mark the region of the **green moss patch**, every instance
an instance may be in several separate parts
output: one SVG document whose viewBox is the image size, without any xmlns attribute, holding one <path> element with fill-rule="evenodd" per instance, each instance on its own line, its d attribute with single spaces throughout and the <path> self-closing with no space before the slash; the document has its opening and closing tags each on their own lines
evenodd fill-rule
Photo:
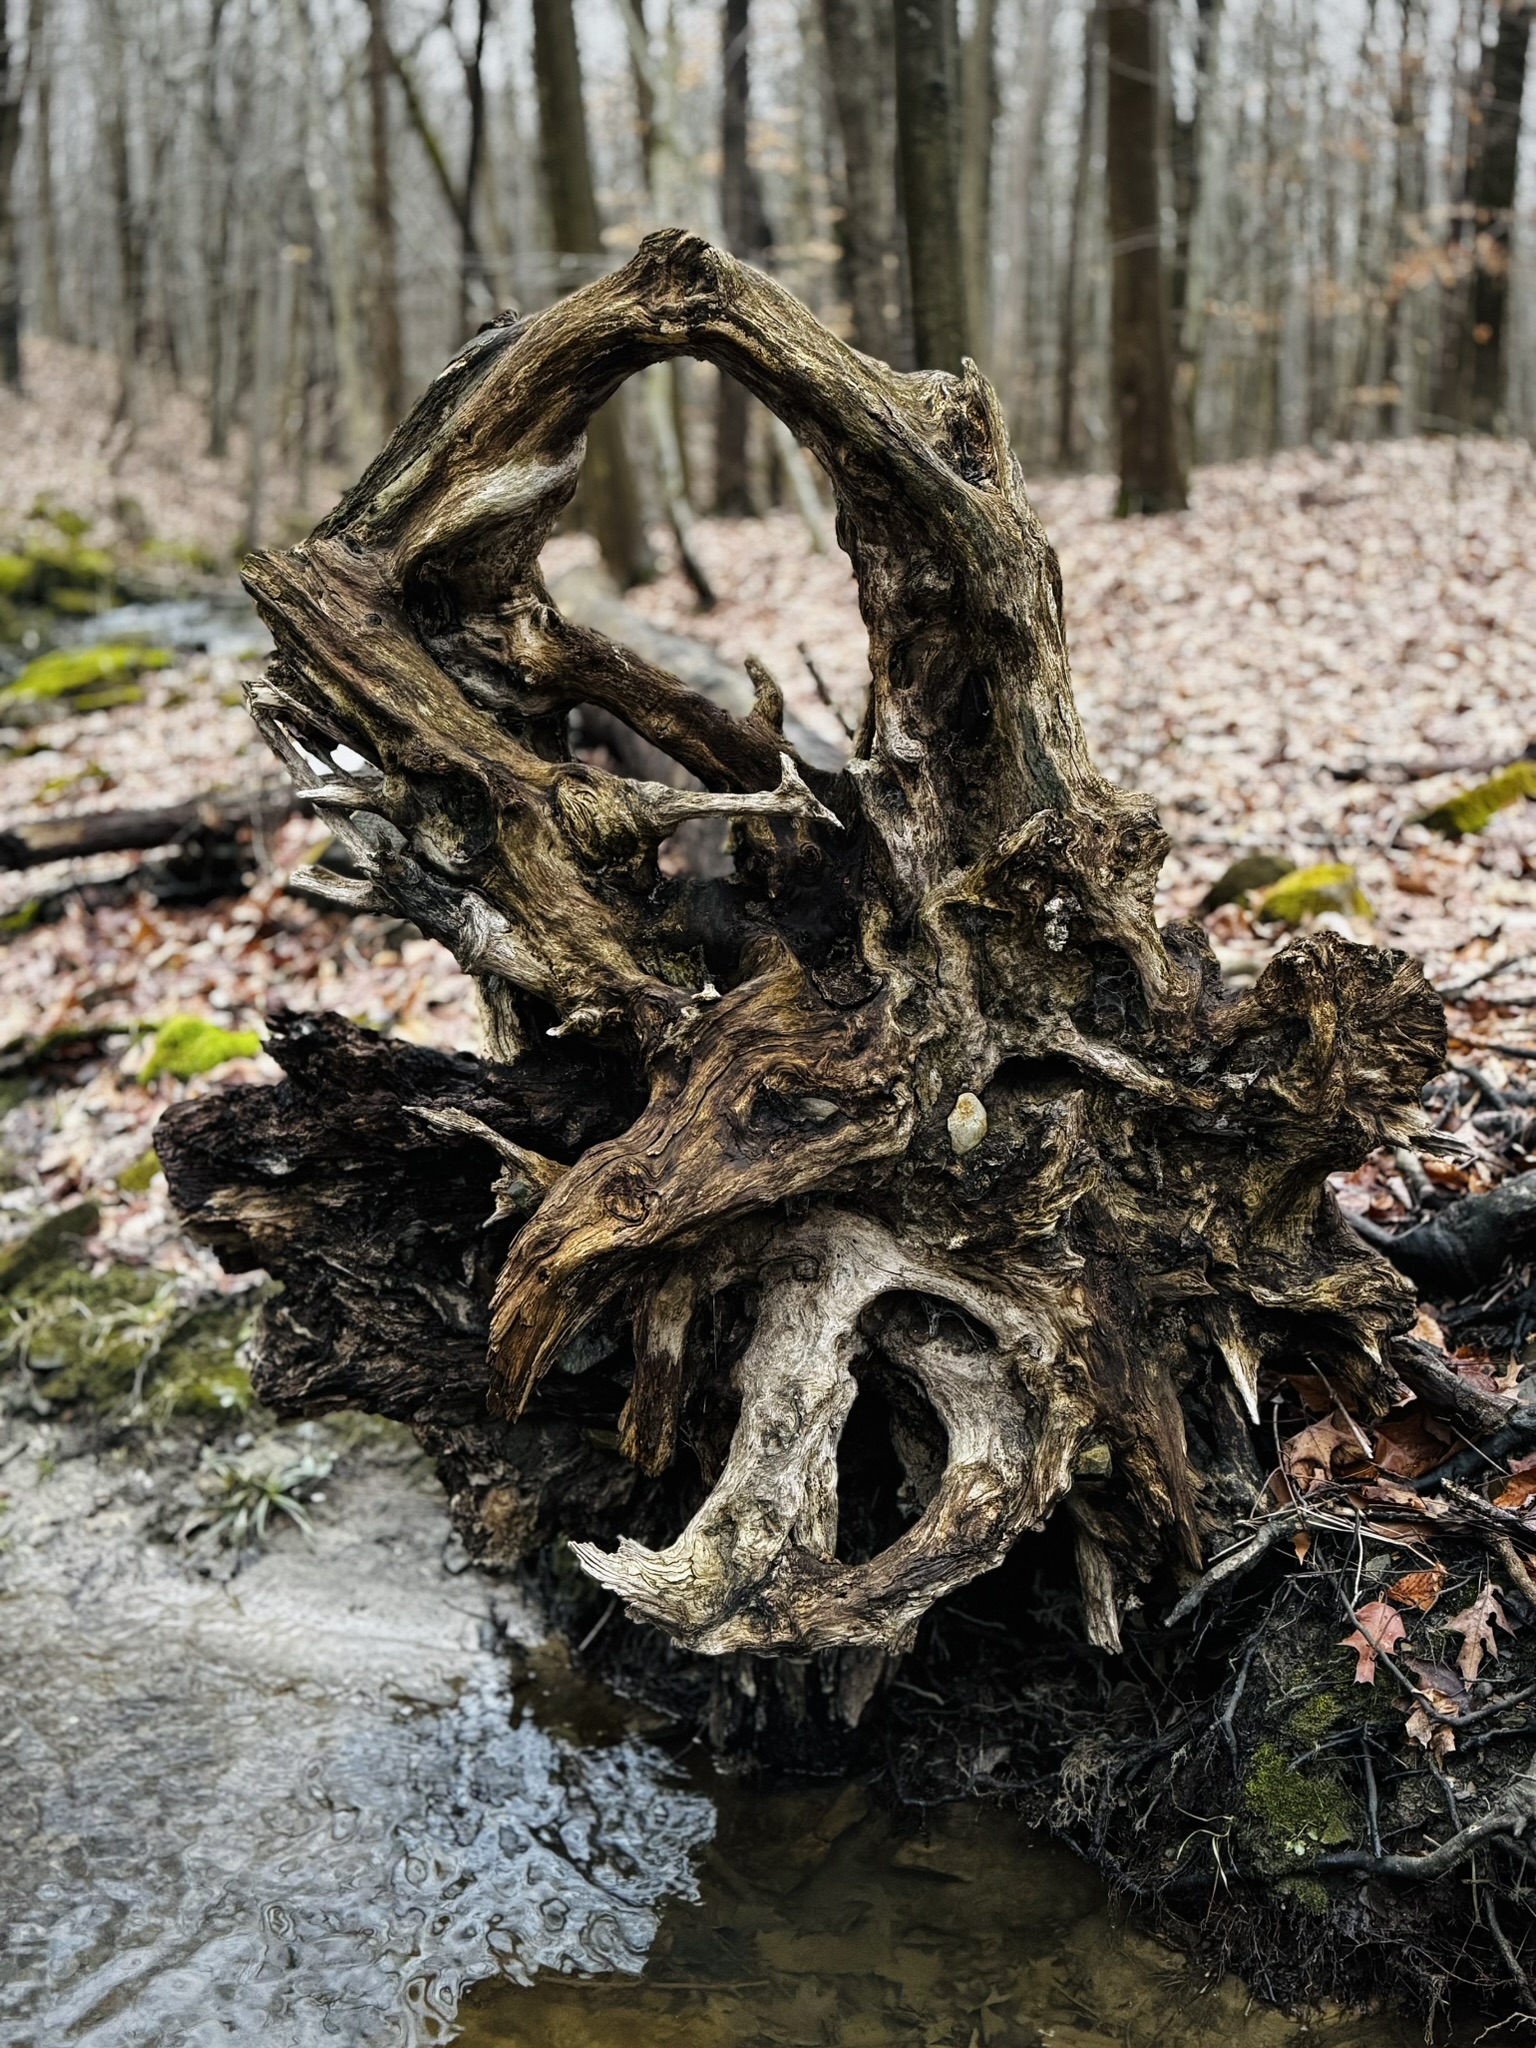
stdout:
<svg viewBox="0 0 1536 2048">
<path fill-rule="evenodd" d="M 68 710 L 89 710 L 142 699 L 135 680 L 146 671 L 169 667 L 175 657 L 167 650 L 134 643 L 107 643 L 96 647 L 54 650 L 29 663 L 11 683 L 0 690 L 0 722 L 21 712 L 53 704 Z"/>
<path fill-rule="evenodd" d="M 212 1070 L 234 1058 L 255 1056 L 261 1051 L 261 1039 L 255 1031 L 233 1032 L 191 1015 L 180 1015 L 164 1021 L 156 1032 L 151 1054 L 139 1077 L 145 1084 L 164 1072 L 184 1081 Z"/>
<path fill-rule="evenodd" d="M 79 1216 L 66 1211 L 11 1249 L 12 1266 L 0 1279 L 0 1365 L 26 1369 L 35 1396 L 51 1408 L 83 1404 L 131 1420 L 163 1424 L 179 1417 L 204 1420 L 243 1415 L 252 1404 L 251 1382 L 240 1358 L 264 1290 L 188 1305 L 177 1277 L 157 1270 L 118 1265 L 93 1273 L 78 1259 Z"/>
<path fill-rule="evenodd" d="M 1328 1770 L 1303 1771 L 1294 1767 L 1277 1745 L 1266 1741 L 1257 1747 L 1243 1791 L 1244 1806 L 1256 1826 L 1262 1856 L 1275 1868 L 1311 1857 L 1324 1847 L 1346 1844 L 1355 1839 L 1355 1804 L 1339 1779 Z"/>
<path fill-rule="evenodd" d="M 1417 821 L 1443 836 L 1457 838 L 1482 831 L 1498 812 L 1520 800 L 1536 798 L 1536 760 L 1521 758 L 1495 776 L 1451 798 L 1423 814 Z"/>
<path fill-rule="evenodd" d="M 1325 863 L 1292 871 L 1265 891 L 1255 914 L 1258 922 L 1295 925 L 1326 912 L 1341 912 L 1347 915 L 1369 915 L 1371 906 L 1358 885 L 1353 865 L 1341 863 Z"/>
</svg>

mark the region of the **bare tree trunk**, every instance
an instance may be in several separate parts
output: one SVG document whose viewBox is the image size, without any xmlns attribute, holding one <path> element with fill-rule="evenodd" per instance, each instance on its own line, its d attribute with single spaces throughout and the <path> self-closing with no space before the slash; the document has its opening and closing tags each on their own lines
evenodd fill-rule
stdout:
<svg viewBox="0 0 1536 2048">
<path fill-rule="evenodd" d="M 207 329 L 209 453 L 221 459 L 228 451 L 230 401 L 228 347 L 228 328 L 231 314 L 229 248 L 232 189 L 231 139 L 220 108 L 219 85 L 222 59 L 221 40 L 227 0 L 210 0 L 203 60 L 202 97 L 202 133 L 205 184 L 203 194 L 203 259 Z"/>
<path fill-rule="evenodd" d="M 1174 371 L 1162 237 L 1159 148 L 1159 74 L 1153 0 L 1105 0 L 1108 78 L 1107 197 L 1113 268 L 1112 343 L 1119 432 L 1120 515 L 1182 510 L 1187 502 L 1174 399 Z"/>
<path fill-rule="evenodd" d="M 52 108 L 54 57 L 48 38 L 48 18 L 44 0 L 29 0 L 28 25 L 28 68 L 33 94 L 36 192 L 37 196 L 37 255 L 39 274 L 39 325 L 44 333 L 57 336 L 61 331 L 58 234 L 54 180 Z"/>
<path fill-rule="evenodd" d="M 989 356 L 991 291 L 992 197 L 994 138 L 999 111 L 996 47 L 997 13 L 996 0 L 976 0 L 974 15 L 962 49 L 962 123 L 960 209 L 966 276 L 966 295 L 973 346 Z"/>
<path fill-rule="evenodd" d="M 571 0 L 533 0 L 534 57 L 539 106 L 541 152 L 549 214 L 557 248 L 564 253 L 600 257 L 602 242 L 588 143 L 579 51 Z M 639 497 L 617 398 L 596 414 L 589 425 L 581 498 L 587 525 L 595 533 L 606 565 L 622 588 L 654 575 L 654 565 L 644 531 Z"/>
<path fill-rule="evenodd" d="M 1102 47 L 1105 24 L 1103 0 L 1090 0 L 1083 16 L 1081 104 L 1067 244 L 1067 257 L 1059 306 L 1056 412 L 1056 460 L 1062 469 L 1076 468 L 1079 457 L 1077 386 L 1079 374 L 1079 313 L 1080 283 L 1096 115 L 1102 80 Z"/>
<path fill-rule="evenodd" d="M 839 235 L 856 347 L 879 359 L 907 368 L 911 361 L 903 321 L 903 269 L 896 213 L 895 86 L 891 19 L 883 0 L 821 0 L 822 19 L 842 156 L 843 188 Z"/>
<path fill-rule="evenodd" d="M 749 78 L 750 0 L 725 0 L 722 16 L 721 221 L 727 246 L 738 256 L 761 263 L 771 240 L 758 181 L 749 156 L 750 97 Z M 719 383 L 716 418 L 714 499 L 716 513 L 732 517 L 749 516 L 753 510 L 748 471 L 749 395 L 735 379 L 723 376 Z"/>
<path fill-rule="evenodd" d="M 118 0 L 97 0 L 105 60 L 106 85 L 103 127 L 114 216 L 118 269 L 117 347 L 120 379 L 118 417 L 132 425 L 140 424 L 144 405 L 144 373 L 148 356 L 148 332 L 146 315 L 144 222 L 140 197 L 135 187 L 128 122 L 128 88 L 125 45 Z"/>
<path fill-rule="evenodd" d="M 9 30 L 8 9 L 0 5 L 0 381 L 18 391 L 23 385 L 21 346 L 21 280 L 14 193 L 14 173 L 20 141 L 24 82 L 24 71 Z"/>
<path fill-rule="evenodd" d="M 1501 431 L 1506 376 L 1505 343 L 1509 270 L 1523 92 L 1532 15 L 1532 0 L 1498 0 L 1497 40 L 1484 46 L 1476 104 L 1469 124 L 1462 203 L 1451 237 L 1451 255 L 1460 280 L 1451 290 L 1446 308 L 1438 414 L 1485 432 Z"/>
<path fill-rule="evenodd" d="M 911 279 L 914 350 L 918 367 L 956 370 L 972 344 L 960 207 L 961 162 L 960 53 L 955 0 L 894 0 L 897 124 L 900 174 Z"/>
<path fill-rule="evenodd" d="M 397 238 L 393 193 L 388 85 L 392 68 L 385 0 L 366 0 L 369 21 L 368 71 L 370 172 L 369 204 L 373 241 L 373 348 L 380 406 L 386 431 L 399 422 L 405 407 L 405 384 L 399 289 Z"/>
<path fill-rule="evenodd" d="M 1384 435 L 1413 433 L 1416 424 L 1414 401 L 1415 367 L 1409 353 L 1412 339 L 1403 316 L 1405 297 L 1413 288 L 1415 253 L 1422 249 L 1425 197 L 1424 24 L 1422 0 L 1399 0 L 1399 43 L 1391 103 L 1393 135 L 1392 263 L 1387 276 L 1383 357 L 1384 391 L 1379 410 L 1379 431 Z"/>
</svg>

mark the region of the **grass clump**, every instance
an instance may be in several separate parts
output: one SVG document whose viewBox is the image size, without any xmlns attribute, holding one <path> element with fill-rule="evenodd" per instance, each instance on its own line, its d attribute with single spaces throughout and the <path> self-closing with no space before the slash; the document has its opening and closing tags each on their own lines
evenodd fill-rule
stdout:
<svg viewBox="0 0 1536 2048">
<path fill-rule="evenodd" d="M 1325 863 L 1291 871 L 1265 891 L 1255 914 L 1257 922 L 1295 925 L 1326 912 L 1341 912 L 1348 915 L 1369 915 L 1371 906 L 1358 885 L 1352 864 Z"/>
<path fill-rule="evenodd" d="M 1499 811 L 1522 799 L 1536 798 L 1536 759 L 1520 758 L 1493 777 L 1451 798 L 1421 815 L 1417 822 L 1445 837 L 1456 838 L 1480 832 Z"/>
<path fill-rule="evenodd" d="M 158 1027 L 148 1060 L 138 1078 L 146 1084 L 164 1072 L 184 1081 L 214 1069 L 233 1058 L 257 1056 L 261 1049 L 261 1039 L 255 1031 L 233 1032 L 194 1016 L 180 1015 L 168 1019 Z"/>
<path fill-rule="evenodd" d="M 206 1530 L 222 1545 L 237 1550 L 260 1545 L 273 1515 L 284 1516 L 307 1537 L 313 1532 L 308 1507 L 324 1498 L 317 1490 L 334 1469 L 336 1459 L 328 1453 L 308 1451 L 296 1456 L 284 1447 L 269 1445 L 242 1458 L 206 1457 L 202 1484 L 208 1501 L 181 1526 L 182 1540 Z"/>
</svg>

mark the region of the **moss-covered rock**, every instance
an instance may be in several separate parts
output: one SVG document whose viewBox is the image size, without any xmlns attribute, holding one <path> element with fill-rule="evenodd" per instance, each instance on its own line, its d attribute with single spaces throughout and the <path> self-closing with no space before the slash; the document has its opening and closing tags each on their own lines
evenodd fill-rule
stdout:
<svg viewBox="0 0 1536 2048">
<path fill-rule="evenodd" d="M 118 1175 L 116 1185 L 122 1191 L 128 1193 L 141 1193 L 147 1190 L 161 1169 L 158 1154 L 151 1148 L 143 1153 Z"/>
<path fill-rule="evenodd" d="M 1284 856 L 1268 852 L 1257 852 L 1243 856 L 1228 866 L 1207 892 L 1198 907 L 1201 915 L 1206 915 L 1229 903 L 1241 903 L 1271 885 L 1296 872 L 1292 862 Z"/>
</svg>

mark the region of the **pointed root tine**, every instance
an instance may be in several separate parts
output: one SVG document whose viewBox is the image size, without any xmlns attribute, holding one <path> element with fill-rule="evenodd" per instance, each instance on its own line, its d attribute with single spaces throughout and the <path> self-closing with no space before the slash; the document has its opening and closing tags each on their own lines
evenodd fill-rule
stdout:
<svg viewBox="0 0 1536 2048">
<path fill-rule="evenodd" d="M 313 865 L 303 865 L 291 871 L 290 886 L 311 896 L 320 898 L 354 914 L 387 914 L 390 907 L 371 881 L 362 878 L 344 877 Z"/>
</svg>

